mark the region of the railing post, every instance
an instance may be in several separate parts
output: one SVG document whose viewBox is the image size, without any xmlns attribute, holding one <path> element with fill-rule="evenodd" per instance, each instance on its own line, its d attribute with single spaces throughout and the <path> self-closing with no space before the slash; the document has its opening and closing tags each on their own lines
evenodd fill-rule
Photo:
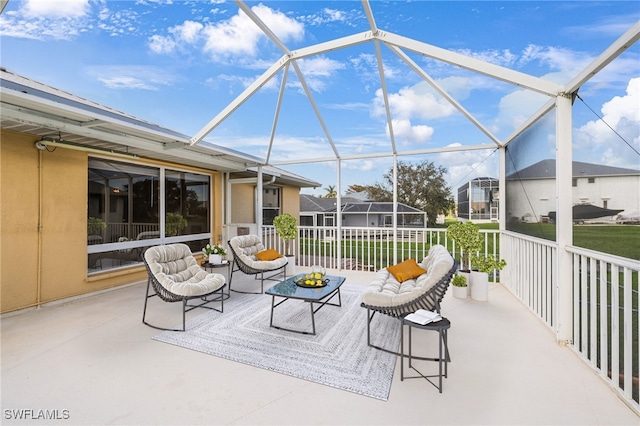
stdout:
<svg viewBox="0 0 640 426">
<path fill-rule="evenodd" d="M 571 94 L 559 94 L 556 99 L 556 203 L 557 207 L 556 228 L 557 256 L 557 315 L 558 321 L 556 330 L 558 344 L 572 343 L 572 255 L 567 249 L 572 243 L 573 234 L 572 225 L 572 104 Z"/>
</svg>

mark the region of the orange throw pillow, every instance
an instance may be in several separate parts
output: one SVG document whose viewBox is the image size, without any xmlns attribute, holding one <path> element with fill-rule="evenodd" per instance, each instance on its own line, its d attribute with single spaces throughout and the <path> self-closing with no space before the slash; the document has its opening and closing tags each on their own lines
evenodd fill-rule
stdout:
<svg viewBox="0 0 640 426">
<path fill-rule="evenodd" d="M 408 280 L 417 278 L 419 276 L 427 272 L 426 270 L 420 267 L 414 259 L 408 259 L 398 264 L 386 268 L 394 276 L 397 281 L 401 283 Z"/>
<path fill-rule="evenodd" d="M 256 258 L 261 261 L 270 261 L 281 257 L 283 256 L 276 251 L 277 250 L 271 249 L 267 249 L 260 252 L 256 253 Z"/>
</svg>

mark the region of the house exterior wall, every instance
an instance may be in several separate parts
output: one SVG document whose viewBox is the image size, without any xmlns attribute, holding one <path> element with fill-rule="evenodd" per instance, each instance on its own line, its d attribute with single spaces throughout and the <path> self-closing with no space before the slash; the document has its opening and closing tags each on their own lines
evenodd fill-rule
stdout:
<svg viewBox="0 0 640 426">
<path fill-rule="evenodd" d="M 594 177 L 592 183 L 589 183 L 589 178 L 585 177 L 577 178 L 576 184 L 573 188 L 573 204 L 588 203 L 604 208 L 604 201 L 607 201 L 607 208 L 612 209 L 620 209 L 632 211 L 640 210 L 640 176 L 605 176 L 603 177 Z"/>
<path fill-rule="evenodd" d="M 284 186 L 282 189 L 282 213 L 289 213 L 298 219 L 299 224 L 300 204 L 300 189 L 296 187 Z"/>
<path fill-rule="evenodd" d="M 512 181 L 508 181 L 506 194 L 507 206 L 506 212 L 508 221 L 516 220 L 518 221 L 523 220 L 532 222 L 541 220 L 541 216 L 547 216 L 550 211 L 556 211 L 556 196 L 555 179 L 538 179 L 534 180 L 524 180 L 520 182 Z"/>
<path fill-rule="evenodd" d="M 593 183 L 589 183 L 587 177 L 577 178 L 576 185 L 572 189 L 572 204 L 589 203 L 603 208 L 606 199 L 608 209 L 621 209 L 629 211 L 640 210 L 640 176 L 596 176 Z M 507 217 L 513 220 L 525 217 L 525 221 L 535 221 L 536 216 L 539 221 L 541 216 L 547 216 L 550 211 L 556 211 L 556 184 L 555 179 L 532 179 L 519 182 L 511 181 L 507 182 Z"/>
<path fill-rule="evenodd" d="M 37 137 L 5 130 L 0 130 L 0 281 L 1 301 L 0 308 L 3 313 L 110 288 L 146 279 L 145 267 L 141 265 L 89 275 L 87 271 L 87 187 L 88 153 L 59 148 L 51 152 L 37 150 L 34 145 Z M 213 196 L 211 201 L 212 223 L 211 232 L 215 243 L 216 236 L 222 234 L 221 214 L 222 202 L 217 194 L 221 193 L 221 177 L 219 173 L 171 164 L 163 164 L 168 166 L 210 175 Z M 157 165 L 161 163 L 140 161 L 141 163 Z"/>
<path fill-rule="evenodd" d="M 256 223 L 255 206 L 255 189 L 256 185 L 251 183 L 240 183 L 231 185 L 231 214 L 230 223 L 238 224 L 239 223 Z"/>
<path fill-rule="evenodd" d="M 241 224 L 256 223 L 255 206 L 255 192 L 257 187 L 255 183 L 240 183 L 231 185 L 232 190 L 231 211 L 230 223 Z M 300 188 L 289 186 L 283 186 L 281 189 L 282 202 L 281 200 L 281 213 L 289 213 L 298 218 L 300 210 L 299 206 L 300 202 Z"/>
</svg>

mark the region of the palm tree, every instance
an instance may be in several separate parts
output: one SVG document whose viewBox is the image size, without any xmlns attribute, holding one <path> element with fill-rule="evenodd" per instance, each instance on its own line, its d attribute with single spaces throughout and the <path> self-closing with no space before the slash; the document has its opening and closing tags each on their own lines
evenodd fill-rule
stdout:
<svg viewBox="0 0 640 426">
<path fill-rule="evenodd" d="M 325 198 L 336 198 L 337 196 L 336 190 L 334 185 L 330 185 L 326 188 L 324 188 L 327 192 L 324 197 Z"/>
</svg>

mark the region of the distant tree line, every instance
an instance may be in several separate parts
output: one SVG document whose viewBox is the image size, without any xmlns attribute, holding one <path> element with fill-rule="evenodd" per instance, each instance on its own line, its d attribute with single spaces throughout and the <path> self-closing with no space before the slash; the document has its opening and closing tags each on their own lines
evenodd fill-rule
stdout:
<svg viewBox="0 0 640 426">
<path fill-rule="evenodd" d="M 439 214 L 446 214 L 456 208 L 451 188 L 447 186 L 444 177 L 447 171 L 444 167 L 436 165 L 432 162 L 426 160 L 419 163 L 413 164 L 407 162 L 399 161 L 397 165 L 397 198 L 398 202 L 422 210 L 427 214 L 428 226 L 435 226 L 436 219 Z M 383 180 L 373 185 L 350 185 L 346 190 L 345 195 L 361 192 L 365 192 L 370 200 L 381 202 L 393 202 L 393 169 L 389 169 L 383 176 Z M 337 195 L 335 186 L 331 185 L 326 188 L 324 198 L 335 198 Z"/>
</svg>

